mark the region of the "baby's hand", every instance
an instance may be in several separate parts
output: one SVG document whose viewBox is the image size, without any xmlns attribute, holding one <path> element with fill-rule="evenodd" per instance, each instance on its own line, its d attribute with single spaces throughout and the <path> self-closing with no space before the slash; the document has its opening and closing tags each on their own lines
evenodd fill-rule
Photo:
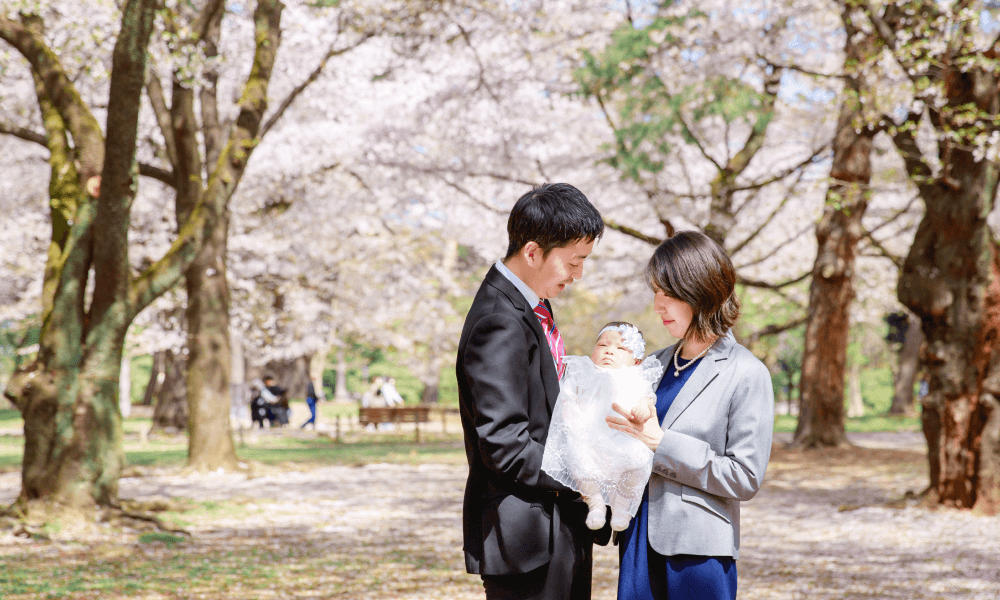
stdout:
<svg viewBox="0 0 1000 600">
<path fill-rule="evenodd" d="M 636 419 L 642 421 L 647 420 L 656 414 L 656 398 L 654 394 L 650 393 L 645 399 L 645 404 L 640 403 L 633 411 Z"/>
<path fill-rule="evenodd" d="M 648 420 L 652 413 L 648 404 L 640 404 L 632 409 L 631 413 L 634 420 L 642 422 Z"/>
</svg>

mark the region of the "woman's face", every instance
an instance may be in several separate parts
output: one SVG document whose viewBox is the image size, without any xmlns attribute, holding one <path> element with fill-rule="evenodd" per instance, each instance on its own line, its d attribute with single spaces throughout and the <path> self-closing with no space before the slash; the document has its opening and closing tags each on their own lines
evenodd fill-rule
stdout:
<svg viewBox="0 0 1000 600">
<path fill-rule="evenodd" d="M 660 317 L 671 336 L 680 339 L 684 338 L 693 319 L 694 313 L 692 308 L 688 303 L 668 295 L 654 285 L 654 310 Z"/>
</svg>

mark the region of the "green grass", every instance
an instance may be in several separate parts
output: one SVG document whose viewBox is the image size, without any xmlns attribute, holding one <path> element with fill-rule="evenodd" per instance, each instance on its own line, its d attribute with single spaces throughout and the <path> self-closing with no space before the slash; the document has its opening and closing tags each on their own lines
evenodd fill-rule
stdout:
<svg viewBox="0 0 1000 600">
<path fill-rule="evenodd" d="M 19 470 L 21 466 L 24 442 L 23 436 L 19 435 L 0 435 L 0 471 Z"/>
<path fill-rule="evenodd" d="M 178 536 L 148 533 L 141 535 L 137 547 L 149 549 L 124 553 L 102 552 L 100 557 L 67 553 L 58 564 L 27 565 L 23 563 L 0 561 L 0 590 L 5 596 L 17 594 L 36 599 L 77 598 L 99 598 L 111 593 L 116 597 L 128 597 L 129 592 L 159 593 L 168 598 L 193 597 L 186 594 L 193 592 L 209 592 L 252 579 L 265 584 L 282 575 L 286 568 L 287 552 L 248 548 L 237 551 L 195 555 L 157 550 L 156 546 L 174 547 L 179 541 L 167 542 Z"/>
<path fill-rule="evenodd" d="M 899 417 L 883 415 L 871 415 L 857 418 L 848 418 L 845 423 L 845 430 L 849 433 L 874 432 L 920 431 L 920 422 L 918 417 Z M 775 415 L 775 431 L 789 433 L 795 431 L 797 424 L 797 417 L 793 415 Z"/>
<path fill-rule="evenodd" d="M 461 463 L 464 459 L 459 425 L 454 420 L 447 435 L 423 433 L 424 443 L 416 445 L 412 425 L 406 424 L 389 433 L 372 433 L 357 431 L 356 424 L 358 405 L 354 402 L 323 401 L 318 406 L 320 423 L 331 424 L 340 419 L 343 429 L 341 443 L 326 436 L 302 435 L 294 428 L 306 413 L 303 401 L 293 401 L 294 413 L 292 427 L 286 430 L 261 432 L 248 430 L 234 436 L 239 460 L 271 465 L 303 464 L 307 465 L 349 464 L 353 465 L 380 462 L 414 464 L 422 462 Z M 127 466 L 154 467 L 180 467 L 187 462 L 187 440 L 185 435 L 144 437 L 151 424 L 149 417 L 131 416 L 123 421 L 124 447 Z M 867 416 L 847 419 L 845 426 L 849 433 L 883 431 L 920 431 L 919 417 L 892 417 L 885 414 L 891 401 L 892 377 L 889 369 L 872 368 L 862 371 L 862 390 Z M 0 428 L 7 434 L 0 434 L 0 471 L 20 470 L 23 451 L 22 421 L 16 408 L 0 408 Z M 794 432 L 797 422 L 796 416 L 776 415 L 775 432 Z"/>
<path fill-rule="evenodd" d="M 16 429 L 20 430 L 22 423 L 20 412 L 16 409 L 12 407 L 0 408 L 0 429 Z M 0 404 L 7 405 L 7 401 L 0 401 Z"/>
</svg>

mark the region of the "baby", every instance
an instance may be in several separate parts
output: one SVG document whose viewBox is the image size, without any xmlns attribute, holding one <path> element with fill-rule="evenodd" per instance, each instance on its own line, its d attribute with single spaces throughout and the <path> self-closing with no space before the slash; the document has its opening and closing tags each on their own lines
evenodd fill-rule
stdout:
<svg viewBox="0 0 1000 600">
<path fill-rule="evenodd" d="M 616 321 L 607 324 L 600 331 L 591 356 L 565 356 L 566 371 L 560 383 L 560 393 L 553 412 L 541 468 L 558 481 L 580 492 L 588 506 L 587 527 L 597 530 L 604 525 L 607 505 L 611 507 L 611 527 L 615 532 L 625 529 L 638 508 L 651 472 L 652 452 L 643 443 L 628 435 L 610 428 L 605 421 L 613 403 L 641 418 L 655 412 L 655 396 L 653 392 L 663 372 L 662 364 L 653 356 L 644 359 L 645 342 L 640 331 L 630 323 Z"/>
</svg>

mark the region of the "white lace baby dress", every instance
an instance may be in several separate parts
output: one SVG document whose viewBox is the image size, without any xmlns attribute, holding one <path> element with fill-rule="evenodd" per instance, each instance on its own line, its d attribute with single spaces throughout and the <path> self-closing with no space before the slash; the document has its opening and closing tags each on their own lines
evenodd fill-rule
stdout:
<svg viewBox="0 0 1000 600">
<path fill-rule="evenodd" d="M 554 409 L 543 456 L 542 470 L 563 484 L 586 495 L 592 495 L 596 485 L 607 504 L 616 510 L 625 510 L 633 517 L 638 507 L 651 471 L 653 453 L 645 444 L 626 434 L 609 427 L 604 418 L 609 415 L 618 415 L 611 408 L 613 401 L 627 411 L 640 403 L 647 404 L 664 370 L 658 359 L 650 356 L 638 365 L 615 369 L 599 368 L 587 356 L 566 356 L 566 373 L 560 383 L 560 394 Z"/>
</svg>

